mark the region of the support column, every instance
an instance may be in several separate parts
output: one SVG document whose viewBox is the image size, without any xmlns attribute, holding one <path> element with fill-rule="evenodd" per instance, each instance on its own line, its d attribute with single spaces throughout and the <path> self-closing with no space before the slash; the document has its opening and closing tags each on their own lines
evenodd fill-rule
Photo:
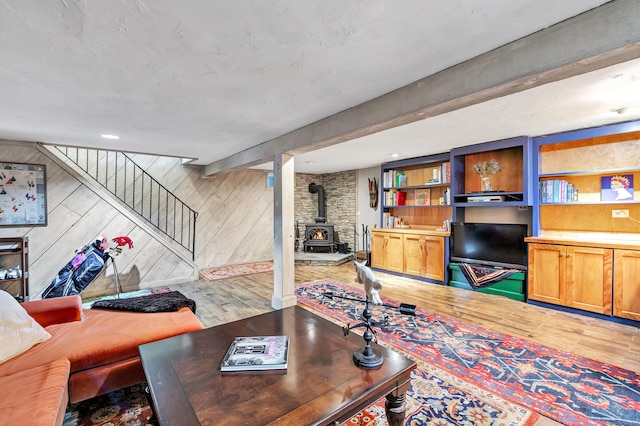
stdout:
<svg viewBox="0 0 640 426">
<path fill-rule="evenodd" d="M 295 256 L 294 244 L 295 240 L 294 231 L 294 198 L 295 186 L 294 159 L 292 155 L 285 153 L 274 155 L 274 293 L 272 297 L 272 306 L 275 310 L 295 305 L 297 301 L 294 291 L 294 277 Z"/>
</svg>

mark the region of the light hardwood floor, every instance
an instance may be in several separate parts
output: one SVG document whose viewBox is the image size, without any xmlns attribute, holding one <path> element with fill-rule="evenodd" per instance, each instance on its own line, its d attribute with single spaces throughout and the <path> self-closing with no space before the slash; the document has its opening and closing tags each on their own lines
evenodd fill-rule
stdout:
<svg viewBox="0 0 640 426">
<path fill-rule="evenodd" d="M 377 277 L 384 283 L 380 294 L 402 302 L 411 304 L 493 330 L 631 370 L 640 373 L 640 328 L 636 327 L 535 306 L 502 297 L 427 283 L 394 275 L 377 272 Z M 201 281 L 169 286 L 196 300 L 198 316 L 207 327 L 271 311 L 271 297 L 273 293 L 273 273 L 262 273 L 211 282 Z M 295 284 L 324 279 L 329 279 L 360 288 L 360 284 L 354 283 L 355 271 L 352 261 L 340 266 L 295 266 Z M 551 420 L 543 418 L 536 425 L 557 424 Z"/>
</svg>

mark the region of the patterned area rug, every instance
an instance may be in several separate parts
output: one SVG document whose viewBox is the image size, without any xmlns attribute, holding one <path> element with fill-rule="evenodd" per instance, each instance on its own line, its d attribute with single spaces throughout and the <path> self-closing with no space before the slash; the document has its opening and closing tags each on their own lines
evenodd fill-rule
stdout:
<svg viewBox="0 0 640 426">
<path fill-rule="evenodd" d="M 412 382 L 412 399 L 423 405 L 418 414 L 410 407 L 406 424 L 423 424 L 434 415 L 443 420 L 437 424 L 496 424 L 490 408 L 478 409 L 485 401 L 474 391 L 480 389 L 492 398 L 508 398 L 511 402 L 535 411 L 565 424 L 576 425 L 640 425 L 640 376 L 633 372 L 468 324 L 458 320 L 417 308 L 415 316 L 400 315 L 397 301 L 382 297 L 385 306 L 372 307 L 374 320 L 388 317 L 387 321 L 376 327 L 379 343 L 391 346 L 420 361 L 421 370 Z M 325 291 L 352 298 L 363 298 L 363 291 L 329 280 L 323 280 L 296 286 L 298 303 L 319 314 L 344 324 L 359 322 L 364 303 L 335 297 L 331 299 L 322 296 Z M 471 391 L 460 401 L 438 395 L 445 391 L 456 393 L 462 383 L 471 387 Z M 438 381 L 451 379 L 453 387 L 437 386 Z M 446 372 L 449 376 L 441 377 L 440 372 Z"/>
<path fill-rule="evenodd" d="M 235 265 L 227 266 L 205 270 L 201 270 L 199 273 L 201 279 L 208 281 L 212 281 L 239 276 L 265 272 L 269 272 L 273 271 L 273 263 L 253 263 L 251 264 Z"/>
<path fill-rule="evenodd" d="M 140 384 L 74 404 L 69 405 L 63 421 L 63 426 L 153 426 L 157 425 L 145 390 L 146 384 Z"/>
</svg>

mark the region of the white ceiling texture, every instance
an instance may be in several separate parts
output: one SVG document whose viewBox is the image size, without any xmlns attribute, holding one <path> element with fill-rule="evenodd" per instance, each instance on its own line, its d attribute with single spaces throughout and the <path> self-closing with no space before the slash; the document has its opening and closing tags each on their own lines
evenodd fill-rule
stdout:
<svg viewBox="0 0 640 426">
<path fill-rule="evenodd" d="M 214 172 L 229 166 L 268 166 L 279 146 L 295 155 L 295 172 L 322 173 L 371 167 L 390 160 L 393 152 L 404 158 L 443 152 L 455 147 L 521 135 L 537 135 L 640 118 L 640 113 L 622 116 L 611 109 L 640 104 L 640 55 L 630 52 L 590 66 L 588 58 L 580 70 L 564 65 L 563 73 L 545 80 L 529 79 L 530 89 L 514 88 L 493 96 L 466 94 L 465 101 L 434 109 L 427 92 L 420 101 L 428 113 L 402 113 L 402 93 L 388 93 L 435 74 L 445 78 L 452 67 L 483 55 L 488 66 L 496 58 L 517 63 L 531 51 L 581 50 L 584 38 L 578 30 L 574 45 L 563 39 L 564 46 L 538 46 L 526 36 L 573 22 L 583 11 L 596 16 L 597 39 L 612 40 L 609 29 L 620 31 L 614 17 L 637 17 L 635 0 L 480 0 L 142 0 L 98 1 L 76 0 L 0 0 L 0 138 L 194 158 L 194 163 Z M 444 101 L 451 101 L 456 90 L 486 77 L 468 72 L 460 84 L 446 79 Z M 350 114 L 364 117 L 362 127 L 353 126 L 339 138 L 334 131 Z M 291 133 L 308 135 L 289 146 L 283 136 Z M 542 74 L 562 66 L 547 63 L 541 55 Z M 526 49 L 502 52 L 518 39 Z M 640 24 L 628 29 L 632 39 L 620 42 L 632 45 Z M 419 92 L 429 87 L 429 81 L 413 84 Z M 119 140 L 104 140 L 100 134 L 118 134 Z M 323 120 L 322 133 L 311 124 Z M 372 111 L 360 104 L 368 102 L 378 108 Z"/>
</svg>

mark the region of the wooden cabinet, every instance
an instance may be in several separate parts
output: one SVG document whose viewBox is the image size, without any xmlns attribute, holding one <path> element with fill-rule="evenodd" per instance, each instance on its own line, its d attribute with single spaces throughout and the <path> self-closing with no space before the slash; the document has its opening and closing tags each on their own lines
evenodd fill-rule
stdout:
<svg viewBox="0 0 640 426">
<path fill-rule="evenodd" d="M 616 249 L 614 252 L 614 315 L 620 317 L 640 321 L 640 250 L 620 250 Z"/>
<path fill-rule="evenodd" d="M 435 231 L 373 229 L 371 233 L 372 245 L 372 267 L 434 281 L 441 282 L 445 280 L 445 257 L 447 233 Z"/>
<path fill-rule="evenodd" d="M 29 279 L 28 260 L 29 248 L 28 237 L 13 237 L 11 238 L 0 238 L 0 272 L 0 288 L 8 292 L 22 301 L 29 300 Z"/>
<path fill-rule="evenodd" d="M 444 273 L 445 269 L 444 248 L 445 241 L 443 237 L 414 234 L 405 234 L 403 238 L 404 256 L 404 273 L 411 275 L 419 276 L 439 281 L 443 281 L 445 277 Z"/>
<path fill-rule="evenodd" d="M 612 294 L 613 274 L 612 270 L 613 250 L 599 247 L 570 246 L 550 244 L 529 244 L 528 285 L 528 299 L 609 315 L 612 313 Z"/>
<path fill-rule="evenodd" d="M 440 154 L 431 156 L 386 163 L 381 166 L 381 190 L 380 204 L 382 205 L 380 221 L 382 228 L 395 228 L 399 224 L 405 224 L 422 229 L 442 227 L 444 220 L 450 220 L 452 213 L 450 203 L 450 167 L 449 154 Z"/>
<path fill-rule="evenodd" d="M 401 273 L 403 272 L 404 257 L 403 248 L 403 238 L 401 234 L 382 232 L 378 232 L 373 229 L 371 233 L 372 247 L 372 267 L 378 268 Z"/>
</svg>

